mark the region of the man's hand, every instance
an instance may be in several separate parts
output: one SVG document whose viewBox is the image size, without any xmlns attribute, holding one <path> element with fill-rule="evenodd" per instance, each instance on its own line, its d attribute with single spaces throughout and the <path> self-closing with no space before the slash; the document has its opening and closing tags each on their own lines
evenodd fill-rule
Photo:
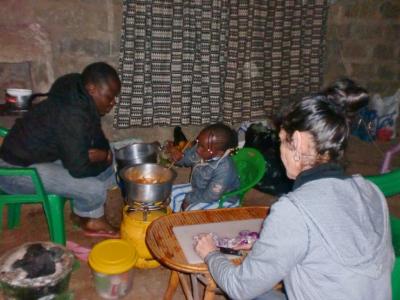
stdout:
<svg viewBox="0 0 400 300">
<path fill-rule="evenodd" d="M 204 260 L 205 257 L 211 252 L 218 250 L 216 246 L 211 233 L 207 234 L 204 234 L 200 236 L 198 240 L 196 245 L 194 247 L 195 252 Z"/>
<path fill-rule="evenodd" d="M 90 162 L 94 163 L 105 162 L 108 164 L 111 164 L 113 156 L 111 150 L 98 149 L 94 148 L 93 149 L 89 149 L 88 154 Z"/>
</svg>

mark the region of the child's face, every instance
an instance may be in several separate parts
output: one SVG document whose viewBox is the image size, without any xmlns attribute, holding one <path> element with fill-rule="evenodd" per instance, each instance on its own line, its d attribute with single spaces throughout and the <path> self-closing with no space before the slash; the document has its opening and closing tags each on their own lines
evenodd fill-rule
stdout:
<svg viewBox="0 0 400 300">
<path fill-rule="evenodd" d="M 212 139 L 215 137 L 211 136 L 209 132 L 201 132 L 198 137 L 197 140 L 197 153 L 202 159 L 207 160 L 208 160 L 218 155 L 220 151 L 216 151 L 214 148 Z"/>
</svg>

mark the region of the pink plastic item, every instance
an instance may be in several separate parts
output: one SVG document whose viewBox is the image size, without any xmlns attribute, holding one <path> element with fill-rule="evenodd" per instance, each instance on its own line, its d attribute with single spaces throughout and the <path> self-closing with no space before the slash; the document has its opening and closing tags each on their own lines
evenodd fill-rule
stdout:
<svg viewBox="0 0 400 300">
<path fill-rule="evenodd" d="M 86 262 L 88 261 L 88 257 L 91 250 L 90 248 L 87 248 L 80 245 L 76 243 L 71 241 L 67 241 L 66 246 L 79 260 Z"/>
<path fill-rule="evenodd" d="M 380 171 L 381 174 L 386 173 L 390 171 L 390 165 L 393 155 L 400 151 L 400 143 L 388 150 L 385 154 L 384 160 Z"/>
</svg>

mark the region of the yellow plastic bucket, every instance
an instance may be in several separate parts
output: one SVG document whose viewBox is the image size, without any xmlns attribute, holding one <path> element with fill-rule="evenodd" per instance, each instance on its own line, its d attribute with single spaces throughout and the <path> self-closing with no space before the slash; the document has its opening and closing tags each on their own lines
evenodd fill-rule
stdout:
<svg viewBox="0 0 400 300">
<path fill-rule="evenodd" d="M 89 264 L 93 272 L 94 279 L 96 290 L 100 297 L 107 299 L 119 299 L 127 295 L 132 287 L 133 277 L 133 270 L 138 258 L 136 250 L 131 244 L 124 240 L 118 239 L 109 239 L 96 244 L 89 255 Z"/>
<path fill-rule="evenodd" d="M 136 250 L 138 255 L 138 259 L 135 266 L 143 269 L 159 267 L 159 263 L 155 260 L 153 258 L 149 251 L 145 242 L 146 233 L 147 229 L 151 222 L 158 218 L 167 214 L 168 213 L 166 209 L 151 211 L 148 212 L 146 221 L 143 221 L 143 212 L 139 211 L 133 212 L 127 212 L 128 206 L 125 206 L 123 213 L 123 218 L 120 230 L 121 238 L 129 242 Z"/>
</svg>

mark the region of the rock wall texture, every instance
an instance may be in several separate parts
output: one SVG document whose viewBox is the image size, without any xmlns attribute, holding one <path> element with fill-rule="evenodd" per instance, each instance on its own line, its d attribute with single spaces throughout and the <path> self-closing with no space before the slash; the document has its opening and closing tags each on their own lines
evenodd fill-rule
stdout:
<svg viewBox="0 0 400 300">
<path fill-rule="evenodd" d="M 400 85 L 400 0 L 385 1 L 371 0 L 359 0 L 355 1 L 341 0 L 330 6 L 328 18 L 326 40 L 326 56 L 324 74 L 325 85 L 339 76 L 345 75 L 355 79 L 365 86 L 373 93 L 377 92 L 387 95 L 392 94 Z"/>
<path fill-rule="evenodd" d="M 122 13 L 122 0 L 70 0 L 66 1 L 56 0 L 2 0 L 0 7 L 0 32 L 16 30 L 28 26 L 39 26 L 44 36 L 40 43 L 46 50 L 46 59 L 53 69 L 54 77 L 70 72 L 79 72 L 87 64 L 96 61 L 105 61 L 117 67 L 119 56 L 119 48 Z M 324 68 L 324 85 L 328 84 L 343 75 L 349 76 L 364 85 L 372 92 L 379 92 L 387 96 L 400 86 L 400 0 L 385 1 L 371 0 L 339 0 L 331 5 L 328 17 L 326 40 L 326 56 Z M 106 131 L 114 140 L 132 136 L 141 136 L 146 140 L 161 139 L 170 137 L 171 128 L 138 129 L 116 130 L 112 128 L 112 115 L 106 117 L 104 122 Z M 0 78 L 10 78 L 27 69 L 25 64 L 12 71 L 12 65 L 3 63 L 15 63 L 15 61 L 2 61 L 0 52 Z M 22 53 L 32 52 L 35 39 L 32 35 L 32 44 L 24 38 L 24 42 L 19 44 L 17 40 L 9 41 L 10 45 L 17 43 Z M 46 70 L 37 65 L 37 74 L 45 74 Z M 194 127 L 186 129 L 190 132 L 195 132 L 199 129 Z M 14 47 L 15 56 L 21 56 L 18 49 Z M 21 86 L 21 79 L 16 78 L 17 84 Z M 32 82 L 25 87 L 30 87 Z"/>
<path fill-rule="evenodd" d="M 84 66 L 95 61 L 106 61 L 117 67 L 119 52 L 119 46 L 122 12 L 122 1 L 118 0 L 70 0 L 66 1 L 54 0 L 2 0 L 0 7 L 0 33 L 7 33 L 12 36 L 5 41 L 10 45 L 18 45 L 13 47 L 14 54 L 16 58 L 22 53 L 26 56 L 26 60 L 30 61 L 29 53 L 33 48 L 38 36 L 33 30 L 30 39 L 23 36 L 23 42 L 18 43 L 18 37 L 13 33 L 25 27 L 39 26 L 44 36 L 40 43 L 45 47 L 51 50 L 43 57 L 53 68 L 55 78 L 65 73 L 81 71 Z M 7 62 L 4 57 L 10 56 L 8 52 L 3 54 L 0 49 L 0 62 Z"/>
</svg>

